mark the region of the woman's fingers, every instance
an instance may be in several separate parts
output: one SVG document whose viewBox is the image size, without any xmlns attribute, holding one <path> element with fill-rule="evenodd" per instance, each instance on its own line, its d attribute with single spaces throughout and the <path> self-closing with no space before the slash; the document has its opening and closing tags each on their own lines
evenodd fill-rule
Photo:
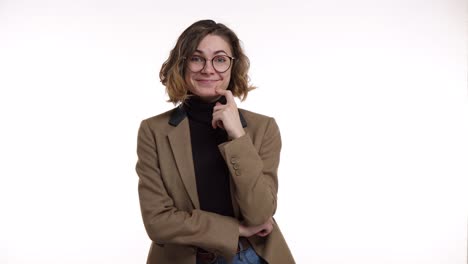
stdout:
<svg viewBox="0 0 468 264">
<path fill-rule="evenodd" d="M 256 235 L 263 237 L 267 236 L 268 235 L 272 232 L 273 228 L 271 225 L 267 227 L 256 233 Z"/>
<path fill-rule="evenodd" d="M 274 219 L 270 218 L 263 224 L 256 226 L 251 226 L 247 227 L 247 226 L 240 225 L 240 235 L 242 236 L 249 237 L 253 235 L 256 235 L 262 237 L 268 236 L 272 231 L 273 229 L 273 220 Z"/>
<path fill-rule="evenodd" d="M 219 95 L 225 96 L 226 99 L 228 104 L 232 104 L 236 105 L 234 98 L 231 91 L 230 90 L 226 90 L 219 88 L 217 88 L 216 91 Z"/>
<path fill-rule="evenodd" d="M 264 228 L 255 234 L 262 237 L 264 237 L 268 235 L 272 232 L 273 228 L 273 220 L 271 217 L 266 223 L 261 226 Z"/>
<path fill-rule="evenodd" d="M 216 112 L 213 113 L 212 124 L 212 126 L 215 130 L 218 127 L 224 129 L 224 126 L 223 122 L 222 113 Z"/>
<path fill-rule="evenodd" d="M 225 95 L 227 99 L 227 104 L 224 105 L 218 102 L 214 105 L 213 112 L 212 126 L 215 130 L 217 127 L 225 129 L 228 134 L 230 138 L 237 138 L 245 134 L 242 125 L 240 121 L 239 113 L 238 109 L 231 92 L 223 90 L 219 94 Z"/>
</svg>

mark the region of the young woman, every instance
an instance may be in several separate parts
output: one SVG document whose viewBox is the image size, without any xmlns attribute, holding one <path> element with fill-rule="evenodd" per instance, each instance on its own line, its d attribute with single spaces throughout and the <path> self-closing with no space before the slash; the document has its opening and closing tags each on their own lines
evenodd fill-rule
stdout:
<svg viewBox="0 0 468 264">
<path fill-rule="evenodd" d="M 273 218 L 276 209 L 278 184 L 277 173 L 280 157 L 281 141 L 279 129 L 273 118 L 237 108 L 234 97 L 238 97 L 243 100 L 253 88 L 248 83 L 249 61 L 242 49 L 235 33 L 224 25 L 210 20 L 202 20 L 193 24 L 182 33 L 160 72 L 161 81 L 165 85 L 170 101 L 179 105 L 174 109 L 142 121 L 139 131 L 137 146 L 138 159 L 136 170 L 139 177 L 139 193 L 141 209 L 145 227 L 150 238 L 153 242 L 148 257 L 148 263 L 160 264 L 251 263 L 289 264 L 295 262 L 281 233 Z"/>
</svg>

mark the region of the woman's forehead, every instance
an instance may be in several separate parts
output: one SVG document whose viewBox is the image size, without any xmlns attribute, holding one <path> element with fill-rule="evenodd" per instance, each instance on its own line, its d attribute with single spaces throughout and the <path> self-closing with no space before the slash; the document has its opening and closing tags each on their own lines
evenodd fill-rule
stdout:
<svg viewBox="0 0 468 264">
<path fill-rule="evenodd" d="M 206 35 L 200 42 L 197 47 L 196 52 L 198 52 L 204 54 L 214 54 L 223 53 L 223 52 L 227 54 L 231 53 L 232 49 L 228 42 L 223 38 L 219 36 L 215 35 Z"/>
</svg>

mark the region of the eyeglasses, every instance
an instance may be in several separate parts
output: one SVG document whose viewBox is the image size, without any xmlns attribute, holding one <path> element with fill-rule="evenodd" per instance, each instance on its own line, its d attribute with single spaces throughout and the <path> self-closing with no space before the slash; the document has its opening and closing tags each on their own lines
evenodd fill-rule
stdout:
<svg viewBox="0 0 468 264">
<path fill-rule="evenodd" d="M 225 55 L 218 55 L 214 57 L 211 60 L 212 65 L 215 71 L 219 73 L 223 73 L 227 71 L 231 67 L 232 63 L 232 61 L 236 58 Z M 190 71 L 197 73 L 203 70 L 206 66 L 206 61 L 207 59 L 201 56 L 197 55 L 193 55 L 189 57 L 187 61 L 187 65 Z M 183 57 L 184 60 L 188 58 L 184 57 Z"/>
</svg>

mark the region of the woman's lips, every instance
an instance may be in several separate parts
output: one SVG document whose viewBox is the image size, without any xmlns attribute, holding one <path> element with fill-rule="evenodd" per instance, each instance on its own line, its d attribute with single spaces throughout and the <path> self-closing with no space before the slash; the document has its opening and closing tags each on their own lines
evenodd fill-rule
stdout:
<svg viewBox="0 0 468 264">
<path fill-rule="evenodd" d="M 199 79 L 195 81 L 202 85 L 210 85 L 216 82 L 221 81 L 219 80 L 209 80 L 203 79 Z"/>
<path fill-rule="evenodd" d="M 202 79 L 198 79 L 195 81 L 204 82 L 211 82 L 220 81 L 218 80 L 210 80 Z"/>
</svg>

